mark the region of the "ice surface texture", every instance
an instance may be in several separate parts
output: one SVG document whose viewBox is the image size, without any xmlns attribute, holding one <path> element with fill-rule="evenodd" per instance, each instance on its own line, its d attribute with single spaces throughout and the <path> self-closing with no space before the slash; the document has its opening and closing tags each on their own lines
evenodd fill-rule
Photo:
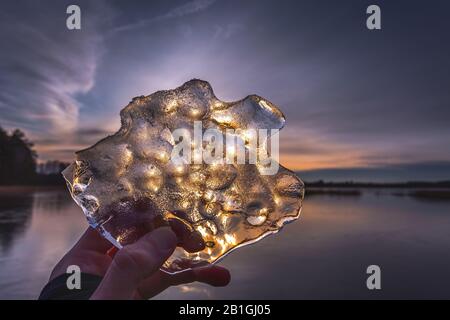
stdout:
<svg viewBox="0 0 450 320">
<path fill-rule="evenodd" d="M 276 175 L 260 175 L 261 168 L 259 164 L 191 164 L 175 165 L 171 159 L 171 153 L 175 144 L 172 133 L 175 129 L 184 128 L 192 132 L 194 121 L 201 121 L 203 129 L 215 128 L 224 132 L 229 129 L 267 128 L 282 129 L 285 119 L 280 110 L 270 102 L 256 95 L 251 95 L 240 101 L 229 103 L 217 100 L 208 82 L 192 80 L 173 90 L 159 91 L 148 96 L 135 97 L 121 112 L 121 127 L 118 132 L 100 141 L 90 148 L 77 152 L 75 161 L 63 173 L 73 198 L 83 210 L 90 225 L 98 230 L 118 248 L 135 241 L 144 234 L 159 226 L 168 224 L 176 229 L 184 228 L 183 237 L 199 240 L 201 250 L 196 252 L 180 245 L 164 265 L 163 270 L 171 273 L 215 262 L 236 248 L 253 243 L 272 233 L 276 233 L 285 223 L 299 218 L 304 192 L 304 184 L 294 173 L 280 166 Z"/>
</svg>

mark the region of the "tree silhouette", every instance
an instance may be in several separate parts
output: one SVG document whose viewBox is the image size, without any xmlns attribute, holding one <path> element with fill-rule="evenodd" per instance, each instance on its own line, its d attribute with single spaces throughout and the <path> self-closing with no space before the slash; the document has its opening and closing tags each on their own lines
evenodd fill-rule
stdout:
<svg viewBox="0 0 450 320">
<path fill-rule="evenodd" d="M 8 185 L 34 183 L 36 176 L 36 161 L 37 155 L 33 148 L 33 144 L 27 140 L 24 133 L 18 129 L 14 130 L 10 136 L 8 133 L 0 127 L 0 185 Z"/>
</svg>

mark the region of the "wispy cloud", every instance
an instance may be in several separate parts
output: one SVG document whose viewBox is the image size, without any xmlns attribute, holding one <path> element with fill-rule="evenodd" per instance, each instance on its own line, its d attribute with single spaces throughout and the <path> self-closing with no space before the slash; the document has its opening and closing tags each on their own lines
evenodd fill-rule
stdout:
<svg viewBox="0 0 450 320">
<path fill-rule="evenodd" d="M 34 15 L 31 3 L 23 3 L 23 10 L 17 11 L 17 6 L 9 11 L 7 6 L 2 7 L 0 34 L 2 49 L 0 53 L 0 109 L 2 116 L 0 125 L 23 128 L 37 136 L 44 134 L 56 134 L 76 130 L 80 106 L 76 98 L 78 94 L 86 93 L 94 86 L 96 70 L 101 49 L 101 40 L 96 25 L 86 21 L 83 27 L 89 28 L 89 32 L 67 30 L 60 12 L 51 9 L 47 11 L 48 16 Z"/>
<path fill-rule="evenodd" d="M 217 25 L 215 27 L 215 32 L 213 38 L 216 39 L 222 39 L 220 38 L 228 39 L 234 35 L 235 34 L 244 30 L 245 28 L 244 24 L 240 23 L 229 23 L 223 26 Z"/>
<path fill-rule="evenodd" d="M 113 33 L 130 30 L 142 27 L 152 23 L 164 20 L 171 19 L 188 15 L 196 13 L 204 10 L 211 6 L 217 0 L 194 0 L 187 3 L 172 9 L 165 14 L 153 17 L 147 19 L 143 19 L 136 22 L 120 26 L 114 29 L 113 28 Z"/>
<path fill-rule="evenodd" d="M 445 87 L 450 81 L 449 63 L 450 43 L 440 41 L 445 33 L 442 23 L 449 8 L 449 2 L 428 6 L 412 5 L 409 15 L 401 15 L 401 6 L 393 3 L 387 8 L 402 20 L 380 37 L 369 35 L 358 19 L 358 7 L 333 3 L 319 4 L 301 1 L 247 1 L 181 0 L 175 2 L 153 1 L 109 1 L 101 8 L 91 8 L 101 1 L 77 0 L 82 9 L 82 32 L 65 30 L 65 7 L 71 0 L 47 1 L 20 0 L 0 2 L 0 125 L 11 129 L 17 127 L 24 129 L 31 140 L 35 141 L 41 159 L 56 157 L 71 160 L 73 150 L 87 147 L 119 126 L 119 110 L 134 96 L 175 87 L 194 77 L 210 81 L 220 99 L 237 100 L 250 93 L 259 94 L 279 105 L 285 114 L 288 121 L 281 140 L 282 164 L 294 169 L 345 167 L 369 167 L 420 161 L 450 160 L 449 94 Z M 425 12 L 428 18 L 425 24 L 413 24 Z M 409 33 L 415 35 L 415 42 L 407 41 Z M 413 44 L 428 50 L 410 50 Z M 110 20 L 98 26 L 105 17 Z"/>
</svg>

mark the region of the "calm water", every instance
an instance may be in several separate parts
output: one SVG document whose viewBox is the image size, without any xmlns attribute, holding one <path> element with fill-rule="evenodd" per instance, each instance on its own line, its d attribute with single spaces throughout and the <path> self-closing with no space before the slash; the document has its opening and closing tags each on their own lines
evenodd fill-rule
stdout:
<svg viewBox="0 0 450 320">
<path fill-rule="evenodd" d="M 198 284 L 173 287 L 157 297 L 163 299 L 181 298 L 244 299 L 360 298 L 450 298 L 450 202 L 429 202 L 391 195 L 392 191 L 385 190 L 381 192 L 366 191 L 360 196 L 345 196 L 317 195 L 306 199 L 301 220 L 286 226 L 280 234 L 267 238 L 256 244 L 234 252 L 221 263 L 232 271 L 232 282 L 227 288 L 213 288 Z M 46 281 L 53 266 L 78 238 L 86 224 L 80 209 L 76 207 L 65 191 L 44 190 L 31 192 L 26 195 L 19 193 L 0 194 L 0 299 L 18 298 L 31 299 L 36 298 Z M 376 292 L 365 289 L 366 269 L 369 264 L 378 264 L 382 270 L 382 290 Z"/>
</svg>

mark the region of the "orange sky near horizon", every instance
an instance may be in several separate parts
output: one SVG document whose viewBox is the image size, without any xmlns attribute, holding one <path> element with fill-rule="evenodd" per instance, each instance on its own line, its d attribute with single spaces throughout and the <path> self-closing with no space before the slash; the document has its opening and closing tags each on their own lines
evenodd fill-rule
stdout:
<svg viewBox="0 0 450 320">
<path fill-rule="evenodd" d="M 321 169 L 365 167 L 369 167 L 370 165 L 361 160 L 362 152 L 353 150 L 350 148 L 344 148 L 336 145 L 332 146 L 322 146 L 323 150 L 311 151 L 307 152 L 295 151 L 295 146 L 301 146 L 302 143 L 292 146 L 290 144 L 290 138 L 286 139 L 280 138 L 280 156 L 279 163 L 283 166 L 294 171 L 300 170 L 305 171 L 310 170 Z M 65 145 L 55 144 L 36 144 L 35 149 L 39 155 L 38 164 L 50 160 L 57 160 L 67 162 L 72 162 L 75 158 L 75 152 L 86 148 L 92 145 L 103 137 L 100 137 L 87 144 L 75 143 Z"/>
</svg>

